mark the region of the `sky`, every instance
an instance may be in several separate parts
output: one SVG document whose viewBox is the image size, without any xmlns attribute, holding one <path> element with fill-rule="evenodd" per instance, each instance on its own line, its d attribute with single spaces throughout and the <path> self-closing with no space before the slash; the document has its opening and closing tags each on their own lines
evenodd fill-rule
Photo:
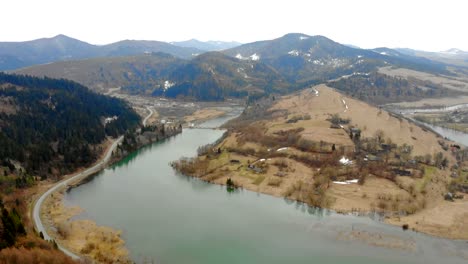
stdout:
<svg viewBox="0 0 468 264">
<path fill-rule="evenodd" d="M 289 33 L 302 33 L 310 35 L 322 35 L 344 44 L 352 44 L 362 48 L 389 47 L 402 47 L 430 51 L 440 51 L 455 47 L 468 51 L 468 34 L 466 34 L 468 22 L 468 1 L 464 0 L 345 0 L 269 0 L 103 0 L 1 0 L 0 5 L 1 14 L 0 41 L 24 41 L 62 34 L 94 44 L 106 44 L 125 39 L 172 41 L 179 41 L 194 38 L 204 41 L 210 40 L 237 41 L 244 43 L 277 38 Z"/>
</svg>

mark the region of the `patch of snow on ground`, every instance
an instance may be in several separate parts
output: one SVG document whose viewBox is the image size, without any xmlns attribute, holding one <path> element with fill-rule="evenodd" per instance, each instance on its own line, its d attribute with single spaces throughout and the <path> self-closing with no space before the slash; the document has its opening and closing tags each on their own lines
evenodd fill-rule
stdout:
<svg viewBox="0 0 468 264">
<path fill-rule="evenodd" d="M 342 165 L 350 165 L 354 162 L 352 161 L 347 158 L 343 156 L 339 161 Z"/>
<path fill-rule="evenodd" d="M 347 112 L 348 108 L 348 106 L 345 101 L 346 100 L 342 99 L 343 104 L 345 107 L 344 113 L 345 112 Z"/>
<path fill-rule="evenodd" d="M 170 88 L 176 84 L 171 82 L 167 80 L 164 82 L 164 90 L 166 90 Z"/>
<path fill-rule="evenodd" d="M 112 117 L 107 117 L 104 119 L 104 123 L 107 124 L 111 123 L 113 121 L 118 119 L 118 116 L 114 116 Z"/>
<path fill-rule="evenodd" d="M 287 53 L 290 55 L 295 56 L 299 56 L 299 51 L 297 50 L 292 50 Z"/>
<path fill-rule="evenodd" d="M 387 52 L 382 52 L 379 54 L 384 55 L 388 55 Z"/>
<path fill-rule="evenodd" d="M 319 65 L 323 66 L 324 64 L 322 61 L 318 60 L 313 60 L 313 64 L 318 65 Z"/>
<path fill-rule="evenodd" d="M 358 183 L 358 179 L 352 179 L 354 180 L 340 181 L 333 181 L 333 183 L 338 184 L 340 184 L 345 185 Z"/>
<path fill-rule="evenodd" d="M 356 56 L 359 58 L 360 58 L 364 57 L 361 55 Z"/>
<path fill-rule="evenodd" d="M 319 96 L 319 94 L 318 90 L 317 90 L 314 88 L 312 88 L 316 96 Z"/>
<path fill-rule="evenodd" d="M 260 56 L 255 53 L 250 56 L 251 60 L 256 61 L 258 61 L 260 58 Z"/>
<path fill-rule="evenodd" d="M 305 40 L 309 38 L 309 37 L 304 36 L 300 36 L 299 39 L 301 40 Z"/>
<path fill-rule="evenodd" d="M 244 57 L 239 53 L 235 56 L 237 59 L 243 60 L 241 59 L 244 59 Z"/>
<path fill-rule="evenodd" d="M 284 151 L 288 149 L 288 147 L 285 147 L 277 149 L 277 153 L 278 152 Z"/>
</svg>

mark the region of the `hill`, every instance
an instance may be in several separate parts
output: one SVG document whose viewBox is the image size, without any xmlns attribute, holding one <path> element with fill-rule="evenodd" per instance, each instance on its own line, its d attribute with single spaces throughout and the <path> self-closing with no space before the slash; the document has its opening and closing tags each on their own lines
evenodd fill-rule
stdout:
<svg viewBox="0 0 468 264">
<path fill-rule="evenodd" d="M 310 36 L 302 34 L 288 34 L 277 39 L 250 43 L 220 52 L 209 52 L 185 61 L 162 53 L 143 55 L 51 63 L 47 65 L 40 65 L 19 70 L 16 72 L 38 76 L 48 76 L 69 78 L 103 92 L 107 88 L 123 87 L 123 91 L 135 94 L 149 94 L 160 96 L 187 98 L 199 100 L 223 100 L 229 97 L 255 97 L 271 94 L 283 94 L 320 83 L 331 82 L 333 86 L 369 102 L 378 103 L 395 102 L 408 99 L 415 100 L 424 97 L 456 96 L 467 91 L 449 91 L 452 87 L 446 87 L 445 83 L 437 83 L 427 80 L 416 80 L 412 77 L 397 77 L 404 79 L 396 86 L 399 81 L 382 73 L 381 68 L 399 68 L 439 76 L 455 78 L 457 74 L 466 74 L 458 68 L 449 67 L 445 64 L 425 58 L 405 54 L 399 51 L 386 48 L 379 48 L 372 50 L 365 50 L 342 45 L 322 36 Z M 356 88 L 367 81 L 365 89 L 358 94 Z M 367 76 L 372 76 L 379 82 L 375 82 Z"/>
<path fill-rule="evenodd" d="M 238 187 L 306 203 L 314 207 L 329 208 L 339 212 L 356 212 L 362 214 L 380 212 L 391 218 L 390 222 L 396 225 L 410 224 L 410 228 L 436 235 L 460 239 L 468 237 L 467 229 L 459 221 L 468 215 L 467 199 L 454 202 L 445 201 L 444 196 L 449 190 L 451 167 L 456 163 L 454 151 L 448 149 L 452 143 L 409 121 L 363 102 L 344 95 L 324 85 L 319 85 L 287 96 L 261 99 L 248 106 L 240 117 L 224 125 L 228 130 L 224 137 L 212 145 L 200 147 L 196 158 L 179 160 L 172 165 L 184 173 L 212 183 L 227 185 L 227 190 L 235 192 Z M 439 215 L 439 210 L 444 212 L 444 218 Z"/>
<path fill-rule="evenodd" d="M 468 52 L 459 49 L 453 48 L 445 51 L 437 52 L 430 52 L 417 50 L 406 48 L 398 48 L 397 51 L 404 54 L 413 56 L 426 58 L 432 60 L 452 65 L 464 67 L 465 69 L 468 68 Z"/>
<path fill-rule="evenodd" d="M 83 59 L 87 58 L 106 57 L 125 56 L 156 52 L 164 52 L 180 58 L 190 59 L 193 55 L 201 53 L 203 51 L 193 48 L 188 48 L 176 46 L 165 42 L 153 41 L 126 40 L 106 45 L 94 45 L 62 35 L 59 35 L 54 37 L 22 42 L 0 42 L 0 71 L 11 70 L 38 64 L 43 64 L 58 61 Z"/>
<path fill-rule="evenodd" d="M 38 65 L 25 68 L 16 71 L 17 73 L 38 76 L 48 76 L 54 78 L 65 78 L 75 81 L 96 91 L 105 92 L 107 88 L 114 88 L 121 87 L 123 91 L 130 93 L 152 93 L 154 89 L 159 89 L 164 86 L 164 82 L 172 72 L 180 66 L 185 63 L 185 61 L 171 55 L 163 53 L 152 53 L 143 55 L 105 58 L 96 58 L 73 61 L 63 61 L 42 65 Z"/>
<path fill-rule="evenodd" d="M 289 84 L 285 82 L 283 77 L 272 68 L 260 62 L 239 60 L 225 55 L 218 52 L 209 52 L 201 55 L 174 71 L 169 77 L 170 87 L 152 94 L 157 95 L 161 95 L 169 97 L 186 97 L 199 100 L 223 100 L 228 97 L 243 97 L 267 94 L 277 92 L 284 92 Z"/>
<path fill-rule="evenodd" d="M 190 39 L 190 40 L 175 42 L 171 42 L 171 44 L 182 47 L 187 47 L 194 48 L 205 51 L 218 51 L 236 47 L 241 45 L 241 43 L 232 41 L 233 42 L 215 41 L 205 41 L 207 42 L 200 41 L 196 39 Z"/>
<path fill-rule="evenodd" d="M 137 126 L 140 121 L 139 116 L 123 101 L 94 93 L 83 86 L 71 81 L 46 78 L 40 78 L 18 75 L 11 75 L 0 73 L 0 146 L 0 160 L 9 163 L 18 162 L 29 175 L 38 175 L 44 178 L 54 175 L 58 176 L 73 171 L 77 168 L 88 165 L 95 161 L 99 152 L 99 146 L 109 136 L 116 137 Z"/>
<path fill-rule="evenodd" d="M 431 72 L 448 73 L 448 72 L 443 64 L 408 56 L 388 56 L 379 52 L 354 48 L 340 44 L 322 36 L 310 36 L 303 34 L 292 33 L 273 40 L 261 41 L 242 45 L 238 47 L 224 51 L 224 53 L 237 58 L 247 60 L 259 60 L 271 66 L 286 76 L 289 80 L 302 83 L 313 80 L 327 80 L 354 73 L 367 73 L 375 70 L 379 67 L 391 65 L 398 67 L 403 67 Z"/>
</svg>

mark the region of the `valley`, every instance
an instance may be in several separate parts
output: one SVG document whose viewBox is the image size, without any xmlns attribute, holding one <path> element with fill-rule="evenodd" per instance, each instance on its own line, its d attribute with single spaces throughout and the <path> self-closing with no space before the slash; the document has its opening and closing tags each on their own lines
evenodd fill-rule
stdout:
<svg viewBox="0 0 468 264">
<path fill-rule="evenodd" d="M 0 70 L 10 70 L 0 74 L 0 166 L 3 217 L 0 235 L 6 242 L 1 248 L 20 248 L 29 255 L 38 247 L 71 263 L 72 258 L 107 263 L 156 262 L 183 263 L 237 263 L 257 259 L 257 263 L 305 263 L 299 256 L 315 255 L 341 263 L 333 253 L 318 250 L 320 244 L 311 230 L 323 238 L 327 247 L 350 245 L 361 252 L 354 259 L 360 263 L 379 261 L 424 263 L 430 257 L 449 263 L 463 263 L 468 257 L 463 241 L 468 240 L 468 167 L 465 143 L 444 133 L 445 128 L 467 133 L 468 72 L 460 58 L 389 48 L 362 49 L 341 44 L 323 36 L 292 33 L 273 39 L 249 43 L 184 41 L 172 42 L 125 40 L 105 45 L 94 45 L 64 36 L 25 42 L 0 43 Z M 277 232 L 296 247 L 279 255 L 275 235 L 264 241 L 261 237 Z M 446 246 L 433 255 L 428 254 L 438 242 Z M 219 251 L 208 255 L 207 244 Z M 265 245 L 266 256 L 256 252 Z M 333 224 L 325 224 L 320 220 L 323 216 Z M 256 211 L 265 213 L 265 217 L 256 216 Z M 20 253 L 8 252 L 10 258 Z M 405 251 L 401 258 L 393 256 Z"/>
</svg>

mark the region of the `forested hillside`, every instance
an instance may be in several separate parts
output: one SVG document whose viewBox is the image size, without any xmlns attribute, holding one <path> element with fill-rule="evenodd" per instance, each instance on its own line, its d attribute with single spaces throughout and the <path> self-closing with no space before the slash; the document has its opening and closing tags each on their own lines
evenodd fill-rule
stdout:
<svg viewBox="0 0 468 264">
<path fill-rule="evenodd" d="M 96 149 L 98 144 L 102 143 L 107 136 L 115 137 L 130 129 L 135 128 L 140 122 L 139 116 L 121 100 L 96 94 L 80 84 L 70 81 L 0 73 L 0 160 L 7 164 L 17 160 L 28 173 L 45 177 L 54 174 L 61 175 L 82 166 L 87 165 L 96 160 L 99 149 Z"/>
<path fill-rule="evenodd" d="M 337 89 L 346 94 L 358 99 L 374 104 L 382 104 L 403 101 L 416 101 L 422 98 L 433 98 L 455 96 L 460 95 L 465 93 L 444 88 L 443 85 L 434 83 L 429 81 L 424 81 L 413 78 L 406 78 L 394 77 L 383 74 L 373 72 L 368 74 L 356 74 L 328 82 L 328 85 Z"/>
</svg>

